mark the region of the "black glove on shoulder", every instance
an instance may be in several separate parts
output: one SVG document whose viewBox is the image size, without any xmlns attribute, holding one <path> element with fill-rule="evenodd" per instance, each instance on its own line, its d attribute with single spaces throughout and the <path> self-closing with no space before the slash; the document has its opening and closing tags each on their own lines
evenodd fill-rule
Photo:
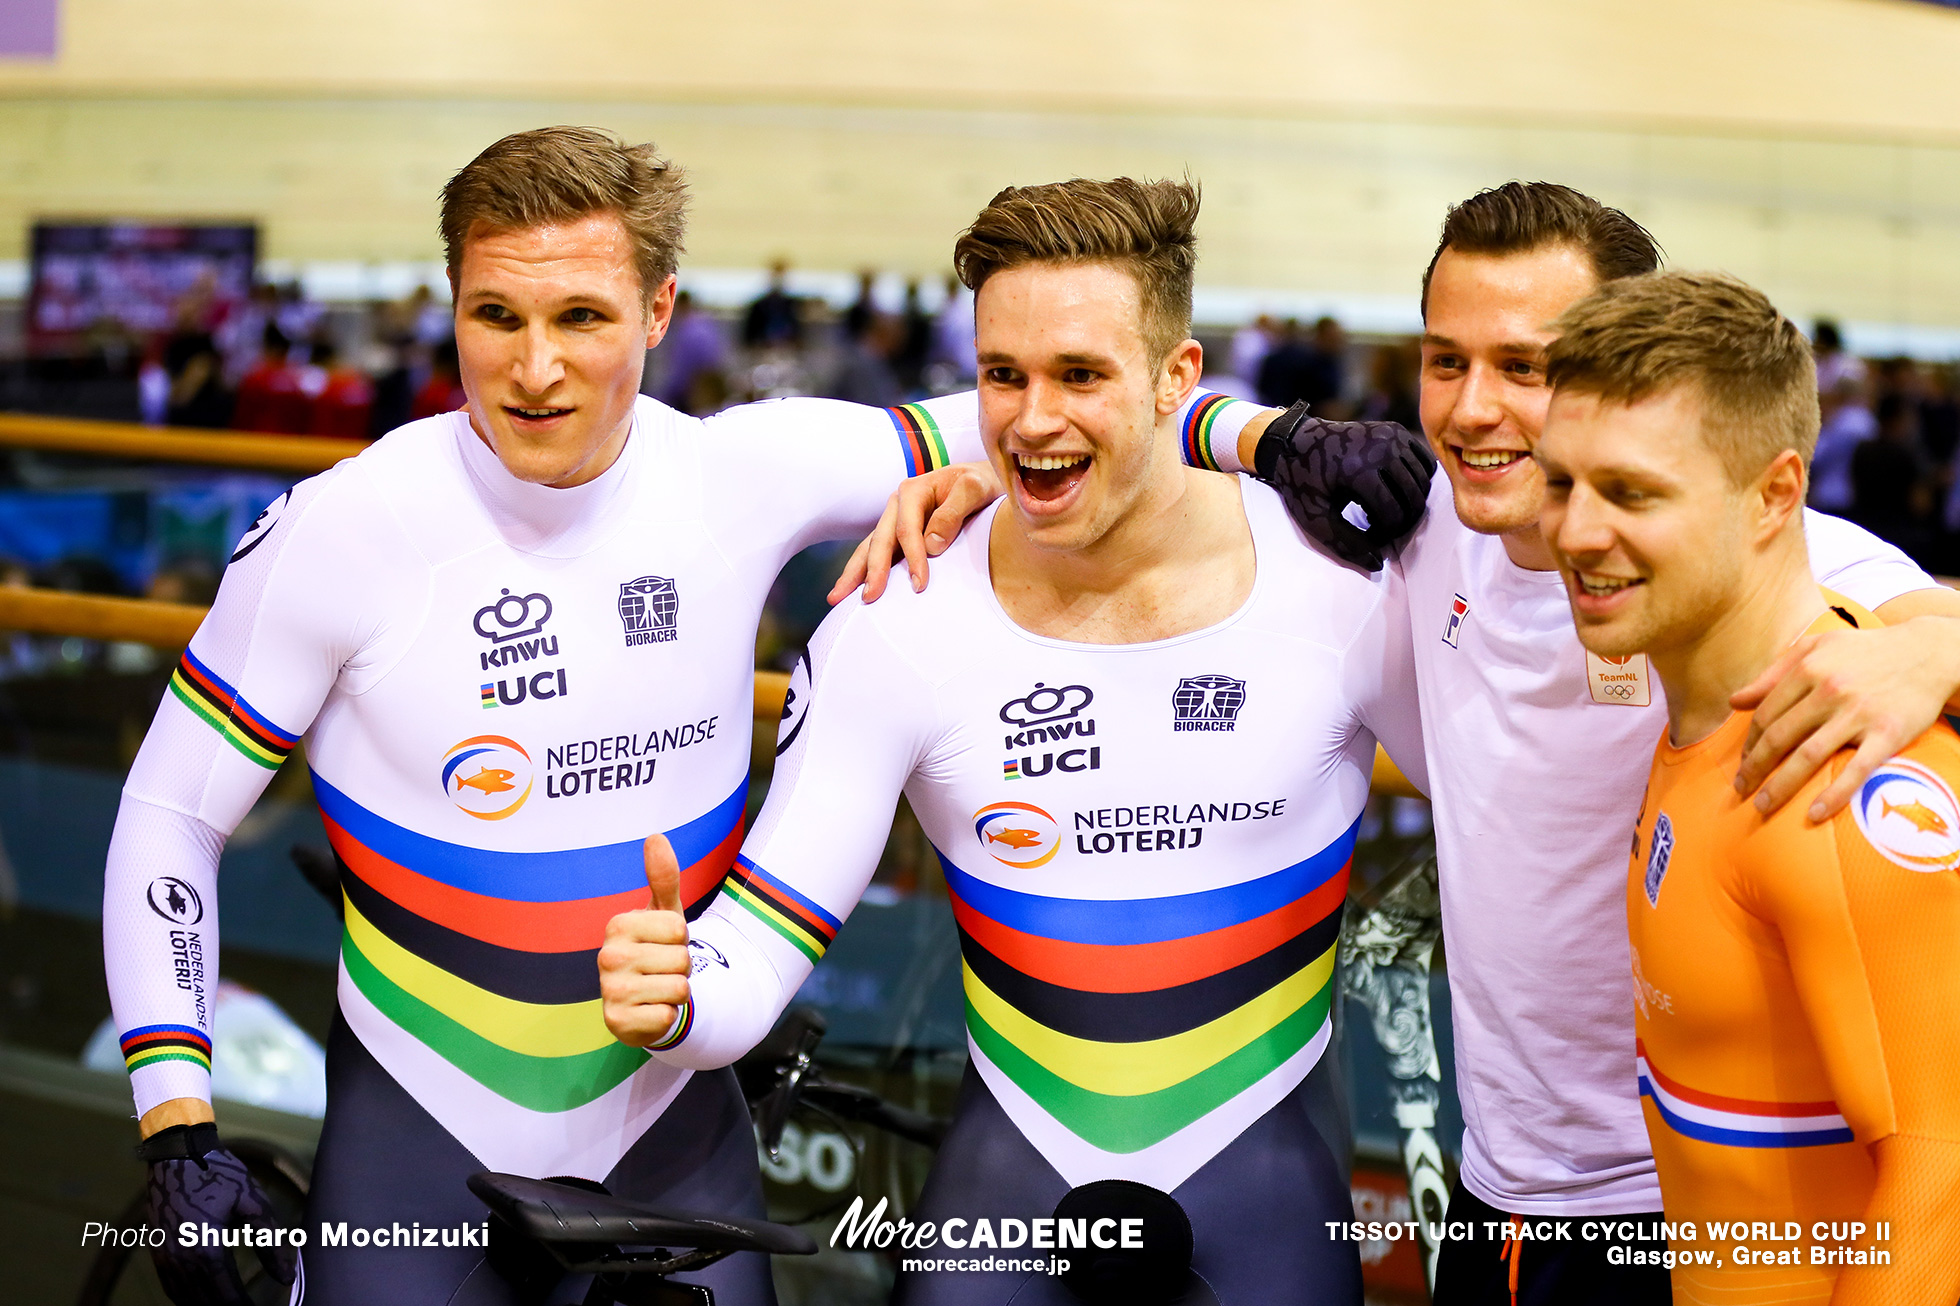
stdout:
<svg viewBox="0 0 1960 1306">
<path fill-rule="evenodd" d="M 1303 401 L 1273 420 L 1260 437 L 1255 450 L 1255 476 L 1278 490 L 1291 517 L 1302 530 L 1341 559 L 1372 572 L 1381 569 L 1384 552 L 1405 538 L 1422 519 L 1436 461 L 1423 436 L 1391 421 L 1334 422 L 1311 417 Z M 1341 515 L 1350 504 L 1359 504 L 1369 524 L 1365 531 Z"/>
<path fill-rule="evenodd" d="M 163 1129 L 139 1145 L 136 1155 L 149 1164 L 148 1203 L 150 1223 L 164 1232 L 164 1239 L 151 1253 L 164 1291 L 177 1306 L 253 1306 L 230 1250 L 222 1246 L 182 1246 L 179 1236 L 181 1225 L 222 1230 L 247 1224 L 268 1229 L 277 1225 L 269 1202 L 242 1162 L 219 1142 L 215 1126 L 209 1123 Z M 295 1277 L 296 1255 L 290 1247 L 253 1248 L 268 1275 L 289 1286 Z"/>
</svg>

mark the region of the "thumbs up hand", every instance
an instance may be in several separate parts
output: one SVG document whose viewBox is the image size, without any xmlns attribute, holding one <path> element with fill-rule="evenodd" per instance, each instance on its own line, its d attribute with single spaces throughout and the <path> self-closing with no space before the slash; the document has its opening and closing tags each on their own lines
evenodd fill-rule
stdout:
<svg viewBox="0 0 1960 1306">
<path fill-rule="evenodd" d="M 605 943 L 597 954 L 604 1019 L 615 1038 L 628 1046 L 644 1047 L 664 1037 L 677 1018 L 679 1005 L 688 999 L 691 962 L 688 929 L 681 904 L 679 867 L 668 839 L 655 833 L 644 842 L 644 864 L 650 895 L 647 908 L 624 912 L 608 921 Z"/>
</svg>

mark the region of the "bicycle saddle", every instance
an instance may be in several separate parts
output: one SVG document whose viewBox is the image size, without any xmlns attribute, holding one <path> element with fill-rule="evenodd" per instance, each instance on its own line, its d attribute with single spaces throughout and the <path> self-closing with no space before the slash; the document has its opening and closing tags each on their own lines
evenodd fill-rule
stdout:
<svg viewBox="0 0 1960 1306">
<path fill-rule="evenodd" d="M 1131 1180 L 1099 1180 L 1069 1190 L 1054 1209 L 1055 1219 L 1079 1221 L 1089 1228 L 1101 1220 L 1138 1221 L 1140 1247 L 1094 1248 L 1069 1252 L 1070 1268 L 1060 1275 L 1064 1286 L 1087 1306 L 1191 1306 L 1216 1299 L 1190 1271 L 1195 1243 L 1189 1217 L 1175 1198 L 1159 1190 Z"/>
<path fill-rule="evenodd" d="M 718 1252 L 756 1251 L 774 1255 L 809 1255 L 818 1251 L 814 1241 L 799 1230 L 768 1222 L 658 1208 L 630 1200 L 561 1183 L 483 1171 L 469 1178 L 468 1188 L 494 1212 L 524 1235 L 547 1246 L 568 1244 L 610 1247 L 672 1247 Z"/>
</svg>

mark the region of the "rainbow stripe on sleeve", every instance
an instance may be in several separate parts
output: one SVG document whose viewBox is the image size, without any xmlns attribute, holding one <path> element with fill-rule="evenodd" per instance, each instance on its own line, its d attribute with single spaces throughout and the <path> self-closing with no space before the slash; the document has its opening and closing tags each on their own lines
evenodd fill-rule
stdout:
<svg viewBox="0 0 1960 1306">
<path fill-rule="evenodd" d="M 1214 391 L 1191 405 L 1185 416 L 1182 428 L 1183 455 L 1186 465 L 1219 472 L 1222 467 L 1212 448 L 1212 433 L 1219 417 L 1231 404 L 1246 402 Z"/>
<path fill-rule="evenodd" d="M 1013 891 L 969 875 L 940 852 L 960 933 L 968 1030 L 976 1046 L 1032 1099 L 1080 1139 L 1107 1152 L 1132 1153 L 1160 1142 L 1256 1084 L 1308 1045 L 1330 1017 L 1334 959 L 1357 824 L 1311 858 L 1255 880 L 1214 890 L 1150 899 L 1111 901 L 1054 898 Z"/>
<path fill-rule="evenodd" d="M 1684 1137 L 1719 1145 L 1755 1148 L 1795 1148 L 1854 1142 L 1855 1135 L 1834 1101 L 1783 1103 L 1730 1098 L 1690 1088 L 1653 1068 L 1643 1041 L 1636 1040 L 1637 1071 L 1640 1094 L 1650 1102 L 1670 1129 Z"/>
<path fill-rule="evenodd" d="M 394 824 L 351 799 L 315 773 L 313 783 L 324 823 L 339 863 L 345 908 L 342 960 L 350 979 L 385 1017 L 482 1085 L 522 1106 L 545 1113 L 572 1110 L 606 1094 L 645 1063 L 646 1052 L 617 1043 L 604 1024 L 596 958 L 610 917 L 647 903 L 640 841 L 536 853 L 489 852 L 437 840 Z M 741 845 L 746 781 L 709 812 L 666 833 L 682 865 L 681 898 L 692 916 L 711 899 Z"/>
<path fill-rule="evenodd" d="M 950 456 L 943 437 L 930 413 L 922 404 L 913 403 L 887 409 L 897 431 L 906 463 L 906 473 L 908 477 L 939 469 L 949 464 Z"/>
<path fill-rule="evenodd" d="M 682 1002 L 678 1007 L 674 1023 L 663 1037 L 648 1046 L 648 1051 L 662 1051 L 670 1049 L 681 1043 L 692 1028 L 695 1012 L 690 999 Z"/>
<path fill-rule="evenodd" d="M 813 964 L 820 961 L 841 927 L 841 922 L 818 904 L 767 872 L 744 856 L 739 855 L 723 887 L 730 897 L 804 954 Z"/>
<path fill-rule="evenodd" d="M 133 1072 L 142 1067 L 168 1061 L 184 1061 L 200 1066 L 208 1072 L 211 1068 L 211 1042 L 209 1036 L 195 1026 L 175 1024 L 156 1024 L 131 1030 L 121 1036 L 120 1046 L 128 1071 Z"/>
<path fill-rule="evenodd" d="M 269 770 L 277 770 L 297 745 L 298 735 L 278 728 L 186 648 L 168 684 L 173 695 L 249 760 Z"/>
</svg>

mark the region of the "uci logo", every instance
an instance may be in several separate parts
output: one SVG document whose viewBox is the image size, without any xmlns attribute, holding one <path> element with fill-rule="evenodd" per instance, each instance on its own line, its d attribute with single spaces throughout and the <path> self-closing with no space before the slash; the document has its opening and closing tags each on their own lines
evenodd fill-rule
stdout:
<svg viewBox="0 0 1960 1306">
<path fill-rule="evenodd" d="M 1960 803 L 1944 780 L 1930 769 L 1910 760 L 1896 758 L 1879 768 L 1860 789 L 1851 806 L 1857 825 L 1871 846 L 1896 865 L 1919 872 L 1948 871 L 1960 866 Z"/>
<path fill-rule="evenodd" d="M 477 610 L 472 624 L 477 634 L 497 644 L 539 634 L 553 613 L 552 600 L 540 592 L 517 597 L 508 589 L 503 589 L 498 600 Z"/>
<path fill-rule="evenodd" d="M 1030 804 L 1004 801 L 984 807 L 975 814 L 975 834 L 983 850 L 1003 865 L 1019 869 L 1032 869 L 1044 865 L 1054 858 L 1060 849 L 1060 827 L 1048 812 Z"/>
<path fill-rule="evenodd" d="M 533 763 L 526 749 L 507 737 L 487 735 L 469 738 L 452 747 L 444 756 L 440 779 L 445 794 L 464 813 L 483 820 L 501 820 L 520 810 L 530 795 L 533 783 Z"/>
</svg>

